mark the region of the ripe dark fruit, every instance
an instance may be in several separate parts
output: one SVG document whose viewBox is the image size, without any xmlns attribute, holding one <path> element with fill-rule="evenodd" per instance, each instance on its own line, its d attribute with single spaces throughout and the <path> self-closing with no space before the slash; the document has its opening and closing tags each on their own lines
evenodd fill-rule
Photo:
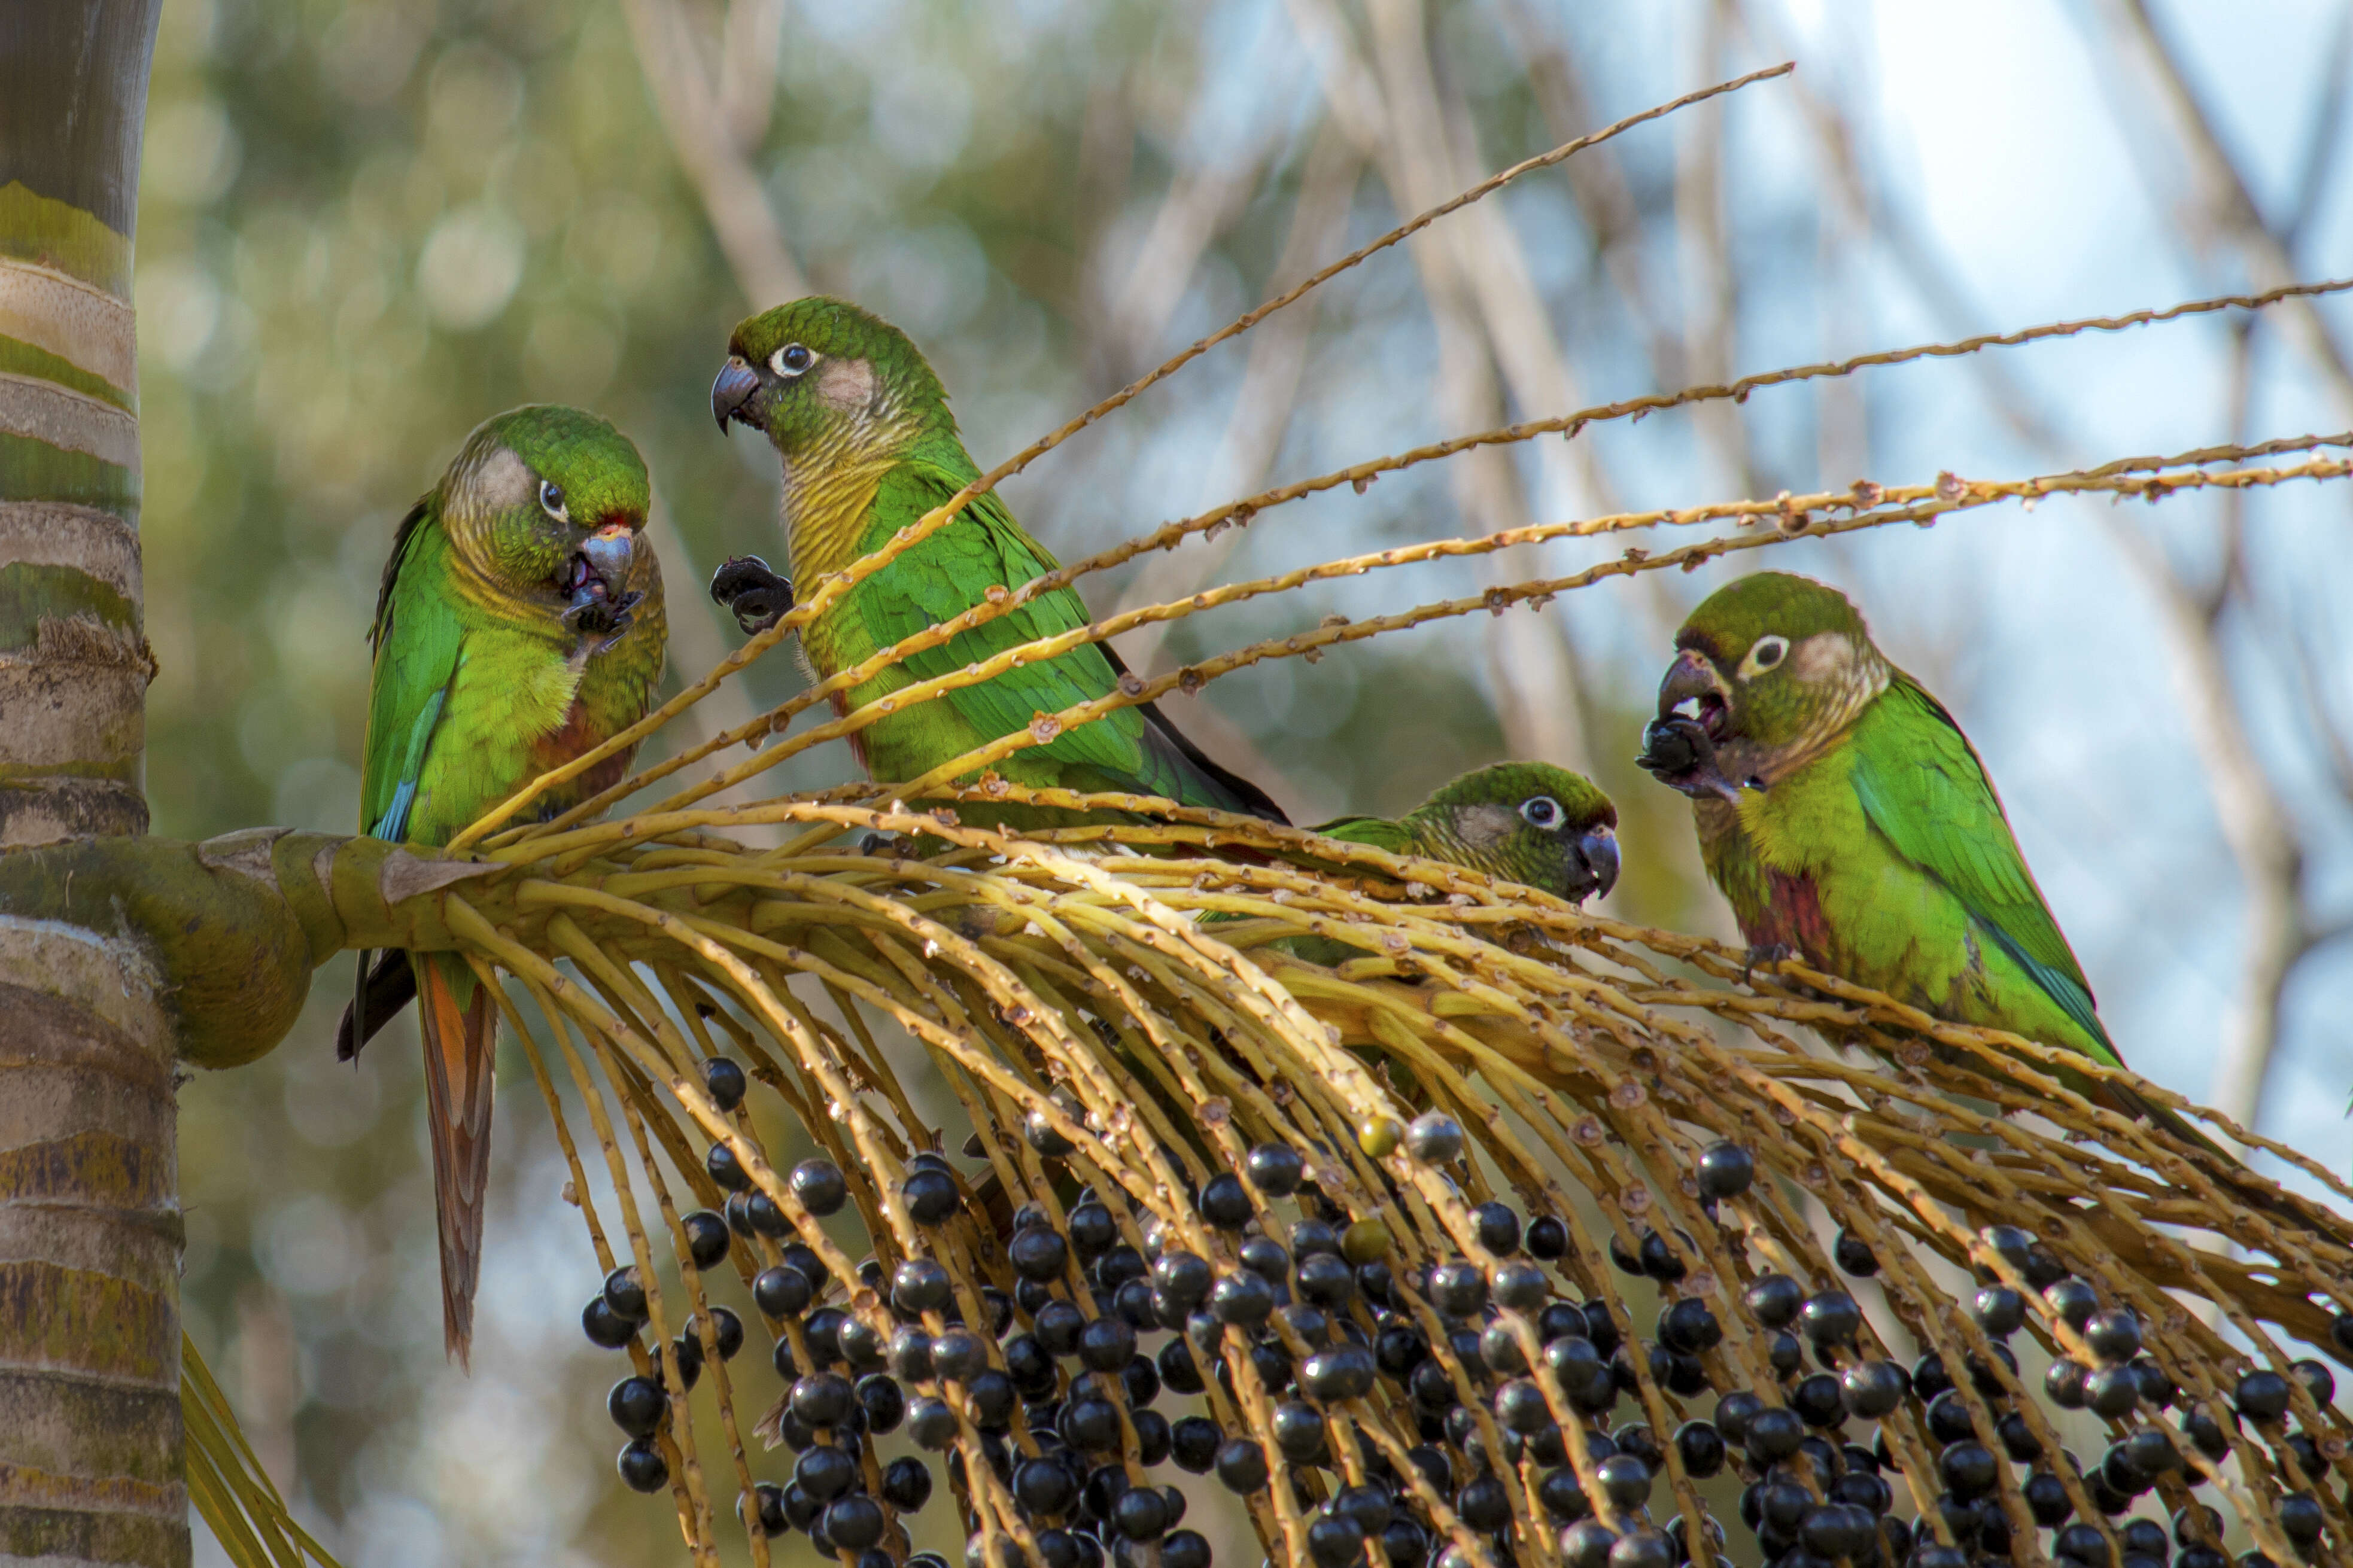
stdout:
<svg viewBox="0 0 2353 1568">
<path fill-rule="evenodd" d="M 1210 1297 L 1210 1310 L 1221 1322 L 1249 1327 L 1266 1321 L 1274 1304 L 1272 1288 L 1261 1277 L 1245 1269 L 1222 1277 L 1213 1288 Z"/>
<path fill-rule="evenodd" d="M 1692 1355 L 1704 1353 L 1723 1341 L 1723 1328 L 1704 1300 L 1688 1297 L 1671 1305 L 1660 1317 L 1657 1332 L 1660 1342 L 1677 1353 Z"/>
<path fill-rule="evenodd" d="M 1225 1230 L 1239 1230 L 1251 1218 L 1254 1212 L 1249 1194 L 1239 1177 L 1229 1172 L 1213 1176 L 1202 1188 L 1198 1206 L 1202 1216 L 1213 1226 Z"/>
<path fill-rule="evenodd" d="M 826 1510 L 819 1521 L 824 1533 L 837 1547 L 859 1552 L 878 1543 L 884 1532 L 886 1519 L 879 1504 L 860 1493 L 838 1498 Z"/>
<path fill-rule="evenodd" d="M 955 1177 L 944 1170 L 928 1166 L 912 1170 L 901 1184 L 900 1194 L 912 1220 L 927 1227 L 944 1224 L 957 1209 L 961 1196 Z"/>
<path fill-rule="evenodd" d="M 1116 1223 L 1109 1209 L 1099 1202 L 1081 1202 L 1069 1212 L 1066 1224 L 1071 1242 L 1082 1260 L 1092 1260 L 1119 1244 L 1119 1233 Z"/>
<path fill-rule="evenodd" d="M 731 1234 L 723 1215 L 708 1210 L 698 1210 L 681 1216 L 681 1226 L 685 1235 L 693 1266 L 700 1270 L 707 1270 L 715 1267 L 726 1257 L 732 1243 Z"/>
<path fill-rule="evenodd" d="M 582 1314 L 583 1331 L 592 1343 L 603 1349 L 619 1349 L 634 1338 L 638 1325 L 616 1313 L 602 1294 L 590 1299 Z"/>
<path fill-rule="evenodd" d="M 2104 1418 L 2116 1419 L 2130 1414 L 2139 1402 L 2139 1379 L 2128 1365 L 2105 1365 L 2092 1371 L 2084 1379 L 2084 1391 L 2087 1406 Z"/>
<path fill-rule="evenodd" d="M 910 1405 L 906 1424 L 909 1436 L 921 1447 L 934 1451 L 945 1450 L 954 1441 L 958 1428 L 954 1410 L 944 1400 L 925 1395 L 913 1400 Z"/>
<path fill-rule="evenodd" d="M 838 1213 L 847 1202 L 848 1190 L 843 1173 L 834 1162 L 819 1157 L 801 1162 L 789 1173 L 788 1184 L 793 1194 L 813 1215 L 823 1217 Z"/>
<path fill-rule="evenodd" d="M 1543 1261 L 1555 1261 L 1566 1256 L 1569 1247 L 1569 1236 L 1566 1224 L 1556 1216 L 1544 1215 L 1529 1220 L 1523 1245 L 1530 1256 Z"/>
<path fill-rule="evenodd" d="M 1441 1265 L 1431 1271 L 1429 1289 L 1431 1301 L 1440 1311 L 1452 1317 L 1468 1318 L 1477 1313 L 1486 1303 L 1488 1288 L 1485 1277 L 1476 1265 L 1463 1260 Z"/>
<path fill-rule="evenodd" d="M 1559 1544 L 1562 1559 L 1567 1568 L 1608 1568 L 1619 1541 L 1617 1533 L 1597 1519 L 1588 1519 L 1570 1525 L 1561 1534 Z"/>
<path fill-rule="evenodd" d="M 1031 1110 L 1024 1119 L 1024 1135 L 1032 1149 L 1039 1154 L 1048 1158 L 1060 1158 L 1075 1152 L 1076 1145 L 1056 1130 L 1043 1110 Z"/>
<path fill-rule="evenodd" d="M 1841 1345 L 1852 1342 L 1862 1324 L 1861 1307 L 1844 1291 L 1824 1291 L 1806 1300 L 1798 1315 L 1799 1328 L 1809 1341 L 1818 1345 Z"/>
<path fill-rule="evenodd" d="M 906 1456 L 894 1460 L 884 1469 L 881 1490 L 883 1500 L 901 1512 L 918 1512 L 924 1507 L 933 1492 L 934 1481 L 929 1467 L 921 1458 Z"/>
<path fill-rule="evenodd" d="M 1511 1521 L 1511 1499 L 1504 1483 L 1495 1476 L 1487 1476 L 1470 1481 L 1455 1497 L 1453 1506 L 1458 1516 L 1472 1529 L 1486 1531 L 1500 1530 Z"/>
<path fill-rule="evenodd" d="M 2052 1363 L 2044 1375 L 2044 1392 L 2052 1404 L 2063 1409 L 2082 1409 L 2086 1402 L 2085 1381 L 2088 1374 L 2086 1369 L 2077 1363 L 2063 1360 Z"/>
<path fill-rule="evenodd" d="M 610 1310 L 622 1320 L 634 1325 L 648 1321 L 649 1310 L 645 1294 L 634 1267 L 625 1265 L 607 1275 L 603 1289 L 603 1299 Z"/>
<path fill-rule="evenodd" d="M 1318 1568 L 1345 1568 L 1362 1560 L 1365 1535 L 1354 1521 L 1339 1515 L 1325 1515 L 1315 1520 L 1307 1530 L 1308 1554 Z"/>
<path fill-rule="evenodd" d="M 2094 1315 L 2084 1328 L 2084 1338 L 2094 1354 L 2108 1362 L 2127 1362 L 2139 1353 L 2143 1342 L 2137 1316 L 2128 1310 L 2120 1309 Z"/>
<path fill-rule="evenodd" d="M 1521 1235 L 1521 1225 L 1517 1215 L 1509 1205 L 1497 1200 L 1480 1205 L 1472 1211 L 1481 1246 L 1497 1258 L 1507 1258 L 1519 1248 Z"/>
<path fill-rule="evenodd" d="M 1245 1158 L 1244 1166 L 1251 1183 L 1264 1194 L 1272 1198 L 1287 1197 L 1297 1190 L 1304 1174 L 1304 1161 L 1297 1152 L 1287 1145 L 1276 1143 L 1263 1143 L 1250 1149 Z"/>
<path fill-rule="evenodd" d="M 1121 1320 L 1107 1317 L 1097 1319 L 1088 1323 L 1080 1335 L 1078 1355 L 1082 1363 L 1091 1371 L 1108 1373 L 1122 1371 L 1135 1354 L 1137 1337 L 1134 1328 Z"/>
<path fill-rule="evenodd" d="M 1874 1420 L 1895 1409 L 1908 1392 L 1908 1380 L 1901 1369 L 1891 1363 L 1873 1360 L 1847 1368 L 1841 1379 L 1841 1393 L 1847 1411 L 1860 1419 Z"/>
<path fill-rule="evenodd" d="M 1070 1255 L 1068 1244 L 1060 1234 L 1050 1228 L 1033 1227 L 1016 1234 L 1008 1247 L 1008 1257 L 1017 1274 L 1023 1279 L 1045 1282 L 1062 1278 Z"/>
<path fill-rule="evenodd" d="M 2019 1292 L 2005 1286 L 1986 1287 L 1977 1293 L 1974 1303 L 1974 1312 L 1980 1328 L 1996 1340 L 2006 1338 L 2023 1325 L 2025 1315 L 2024 1300 Z"/>
<path fill-rule="evenodd" d="M 819 1372 L 804 1375 L 794 1383 L 789 1394 L 790 1412 L 811 1428 L 831 1427 L 845 1419 L 854 1406 L 853 1389 L 849 1381 L 836 1373 Z"/>
<path fill-rule="evenodd" d="M 702 1070 L 705 1089 L 717 1109 L 723 1113 L 731 1112 L 744 1100 L 748 1086 L 746 1076 L 742 1067 L 732 1059 L 721 1056 L 704 1059 Z"/>
<path fill-rule="evenodd" d="M 1745 1306 L 1758 1323 L 1769 1329 L 1783 1329 L 1794 1321 L 1806 1300 L 1802 1288 L 1793 1279 L 1780 1274 L 1768 1274 L 1759 1278 L 1749 1286 L 1743 1297 Z"/>
<path fill-rule="evenodd" d="M 754 1303 L 765 1315 L 776 1319 L 797 1316 L 807 1308 L 814 1297 L 814 1290 L 807 1278 L 790 1265 L 779 1264 L 765 1268 L 754 1279 L 753 1289 Z"/>
<path fill-rule="evenodd" d="M 2260 1422 L 2277 1421 L 2285 1414 L 2292 1400 L 2287 1380 L 2266 1368 L 2248 1373 L 2239 1380 L 2233 1397 L 2234 1407 L 2242 1416 Z"/>
<path fill-rule="evenodd" d="M 706 1170 L 714 1184 L 723 1190 L 732 1193 L 743 1193 L 752 1185 L 751 1178 L 731 1147 L 723 1143 L 713 1143 L 706 1154 Z"/>
<path fill-rule="evenodd" d="M 1172 1521 L 1166 1496 L 1155 1488 L 1137 1486 L 1124 1492 L 1113 1502 L 1111 1522 L 1128 1540 L 1141 1542 L 1155 1540 L 1165 1533 Z"/>
<path fill-rule="evenodd" d="M 2046 1287 L 2042 1292 L 2045 1304 L 2052 1312 L 2079 1331 L 2085 1327 L 2098 1310 L 2097 1293 L 2088 1282 L 2077 1277 L 2067 1276 Z"/>
<path fill-rule="evenodd" d="M 1270 1475 L 1267 1460 L 1260 1445 L 1248 1439 L 1235 1438 L 1223 1443 L 1216 1455 L 1214 1468 L 1218 1479 L 1230 1491 L 1245 1495 L 1260 1490 L 1267 1485 Z"/>
<path fill-rule="evenodd" d="M 1327 1436 L 1322 1415 L 1310 1406 L 1297 1402 L 1276 1405 L 1271 1415 L 1271 1431 L 1279 1450 L 1293 1463 L 1308 1463 L 1327 1451 Z"/>
<path fill-rule="evenodd" d="M 1848 1231 L 1841 1228 L 1834 1239 L 1832 1249 L 1833 1263 L 1843 1272 L 1852 1277 L 1866 1278 L 1875 1275 L 1879 1269 L 1879 1262 L 1868 1244 Z"/>
<path fill-rule="evenodd" d="M 1754 1180 L 1755 1161 L 1749 1151 L 1729 1141 L 1715 1142 L 1704 1151 L 1696 1166 L 1696 1180 L 1704 1196 L 1718 1199 L 1735 1199 L 1746 1193 Z"/>
<path fill-rule="evenodd" d="M 659 1448 L 649 1437 L 633 1440 L 621 1449 L 616 1465 L 623 1483 L 639 1494 L 659 1491 L 669 1481 L 668 1465 Z"/>
<path fill-rule="evenodd" d="M 1465 1136 L 1459 1122 L 1443 1112 L 1432 1110 L 1417 1117 L 1404 1131 L 1404 1140 L 1407 1150 L 1417 1160 L 1432 1164 L 1440 1164 L 1452 1161 L 1461 1153 Z"/>
<path fill-rule="evenodd" d="M 1365 1345 L 1345 1344 L 1314 1352 L 1301 1364 L 1298 1374 L 1299 1387 L 1311 1398 L 1326 1403 L 1356 1399 L 1372 1392 L 1377 1371 L 1374 1352 Z"/>
<path fill-rule="evenodd" d="M 732 1310 L 723 1306 L 712 1308 L 712 1325 L 719 1359 L 729 1362 L 741 1349 L 745 1336 L 741 1318 Z M 693 1337 L 693 1342 L 700 1345 L 700 1335 L 698 1331 Z"/>
<path fill-rule="evenodd" d="M 632 1376 L 617 1382 L 608 1393 L 607 1411 L 619 1429 L 631 1437 L 648 1437 L 660 1426 L 668 1401 L 660 1384 L 648 1377 Z"/>
</svg>

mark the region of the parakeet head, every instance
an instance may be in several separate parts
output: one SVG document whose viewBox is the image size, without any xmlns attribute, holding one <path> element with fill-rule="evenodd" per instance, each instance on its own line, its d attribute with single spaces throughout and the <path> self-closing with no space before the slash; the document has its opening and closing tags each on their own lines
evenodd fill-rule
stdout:
<svg viewBox="0 0 2353 1568">
<path fill-rule="evenodd" d="M 1786 573 L 1757 573 L 1718 590 L 1694 610 L 1675 637 L 1678 657 L 1662 680 L 1658 701 L 1659 719 L 1685 718 L 1696 722 L 1738 784 L 1748 780 L 1743 767 L 1766 767 L 1793 752 L 1809 753 L 1843 731 L 1891 679 L 1892 668 L 1873 644 L 1861 615 L 1842 594 L 1824 584 Z"/>
<path fill-rule="evenodd" d="M 427 501 L 474 585 L 502 597 L 541 605 L 575 623 L 586 613 L 591 623 L 622 606 L 645 570 L 641 536 L 649 503 L 649 473 L 636 446 L 609 422 L 586 411 L 562 405 L 534 404 L 498 415 L 474 429 Z M 376 623 L 379 632 L 401 552 L 397 547 L 387 568 Z"/>
<path fill-rule="evenodd" d="M 898 329 L 849 302 L 826 297 L 809 297 L 741 321 L 731 337 L 728 361 L 712 384 L 712 408 L 723 435 L 730 420 L 764 431 L 788 463 L 819 452 L 852 456 L 876 446 L 890 446 L 939 420 L 953 427 L 943 386 L 915 345 Z"/>
<path fill-rule="evenodd" d="M 1609 892 L 1620 868 L 1614 805 L 1599 788 L 1579 774 L 1541 763 L 1506 763 L 1476 770 L 1439 789 L 1405 821 L 1440 857 L 1551 893 L 1572 902 Z"/>
</svg>

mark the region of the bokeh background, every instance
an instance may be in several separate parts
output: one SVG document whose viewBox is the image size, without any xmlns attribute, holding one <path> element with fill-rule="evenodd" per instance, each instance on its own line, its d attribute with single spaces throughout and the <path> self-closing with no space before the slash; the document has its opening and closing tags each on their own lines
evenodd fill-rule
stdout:
<svg viewBox="0 0 2353 1568">
<path fill-rule="evenodd" d="M 344 830 L 355 817 L 371 604 L 395 521 L 480 418 L 527 399 L 593 405 L 636 437 L 654 469 L 678 666 L 699 671 L 735 640 L 699 587 L 723 554 L 780 551 L 771 452 L 711 428 L 705 391 L 738 317 L 810 288 L 852 296 L 915 333 L 948 382 L 975 455 L 993 462 L 1270 293 L 1488 172 L 1694 87 L 1788 57 L 1798 74 L 1634 132 L 1443 224 L 1208 357 L 1005 487 L 1017 512 L 1065 558 L 1251 489 L 1458 432 L 1746 371 L 2343 272 L 2353 265 L 2344 114 L 2353 9 L 2340 0 L 165 0 L 138 230 L 148 631 L 163 668 L 151 694 L 148 780 L 157 832 L 195 837 L 259 822 Z M 1856 593 L 1884 647 L 1947 700 L 1978 744 L 2130 1060 L 2341 1169 L 2353 1066 L 2353 668 L 2346 495 L 2314 488 L 2131 510 L 2061 500 L 1772 553 Z M 328 1044 L 349 971 L 334 964 L 296 1037 L 258 1067 L 195 1080 L 183 1093 L 187 1320 L 298 1510 L 349 1565 L 656 1563 L 679 1559 L 668 1503 L 619 1489 L 601 1398 L 615 1368 L 574 1326 L 596 1269 L 529 1076 L 509 1062 L 474 1374 L 443 1365 L 419 1076 L 407 1023 L 343 1068 Z M 1092 583 L 1098 609 L 1396 542 L 1616 510 L 1962 474 L 1993 478 L 2353 424 L 2342 311 L 2326 302 L 1877 372 L 1390 476 Z M 1680 615 L 1749 559 L 1686 576 L 1605 582 L 1544 612 L 1442 626 L 1246 671 L 1173 707 L 1213 752 L 1257 774 L 1301 817 L 1405 806 L 1452 773 L 1508 753 L 1587 767 L 1621 803 L 1629 871 L 1611 906 L 1629 917 L 1730 934 L 1698 871 L 1684 810 L 1628 762 Z M 1417 567 L 1198 617 L 1122 647 L 1149 668 L 1282 630 L 1475 591 L 1481 571 L 1567 571 L 1600 548 L 1560 544 L 1509 564 Z M 689 739 L 799 686 L 782 652 L 680 729 Z M 837 746 L 769 776 L 799 788 L 849 775 Z M 1230 1528 L 1208 1526 L 1227 1563 L 1256 1554 Z"/>
</svg>

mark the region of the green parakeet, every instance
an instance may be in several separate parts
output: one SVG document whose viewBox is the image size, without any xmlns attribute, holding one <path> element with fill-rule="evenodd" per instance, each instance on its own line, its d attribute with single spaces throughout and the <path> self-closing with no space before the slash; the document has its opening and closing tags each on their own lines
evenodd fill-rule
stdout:
<svg viewBox="0 0 2353 1568">
<path fill-rule="evenodd" d="M 1462 866 L 1575 902 L 1609 892 L 1620 868 L 1615 808 L 1603 792 L 1581 775 L 1542 763 L 1505 763 L 1473 771 L 1440 788 L 1403 818 L 1343 817 L 1309 829 L 1324 837 Z M 1363 950 L 1332 938 L 1300 935 L 1272 944 L 1301 958 L 1329 966 L 1363 955 Z"/>
<path fill-rule="evenodd" d="M 666 628 L 658 562 L 641 538 L 649 496 L 648 472 L 634 445 L 607 420 L 574 408 L 534 405 L 495 416 L 476 429 L 441 479 L 399 524 L 369 634 L 375 654 L 363 774 L 362 831 L 377 838 L 437 847 L 532 779 L 586 752 L 646 714 L 662 668 Z M 480 1265 L 491 1117 L 495 1014 L 492 998 L 454 955 L 361 954 L 359 990 L 339 1026 L 338 1058 L 348 1058 L 413 996 L 419 996 L 436 1188 L 447 1349 L 466 1360 Z M 623 752 L 540 797 L 542 820 L 619 781 L 629 761 Z"/>
<path fill-rule="evenodd" d="M 2122 1060 L 2097 1016 L 2088 982 L 2031 877 L 1984 766 L 1947 710 L 1875 647 L 1856 608 L 1835 589 L 1797 575 L 1758 572 L 1715 592 L 1681 627 L 1641 763 L 1692 798 L 1704 861 L 1754 951 L 1795 954 L 1817 969 L 1889 994 L 1948 1021 L 2005 1030 L 2114 1066 Z M 2150 1118 L 2211 1149 L 2210 1141 L 2122 1087 L 2080 1079 L 2073 1086 L 2121 1112 Z"/>
<path fill-rule="evenodd" d="M 904 333 L 849 303 L 812 297 L 755 315 L 737 326 L 711 397 L 723 433 L 731 420 L 764 431 L 784 462 L 782 514 L 794 580 L 811 585 L 871 553 L 977 477 L 935 373 Z M 1057 567 L 993 490 L 968 503 L 955 520 L 862 583 L 799 632 L 802 656 L 820 679 Z M 974 748 L 1031 725 L 1034 719 L 1113 692 L 1126 673 L 1108 646 L 1092 643 L 888 715 L 852 738 L 859 762 L 876 782 L 908 782 Z M 1119 710 L 1000 761 L 997 772 L 1020 785 L 1147 794 L 1190 805 L 1286 820 L 1265 793 L 1211 762 L 1151 703 Z M 1078 595 L 1067 587 L 1042 595 L 930 651 L 911 654 L 832 701 L 839 715 L 1031 640 L 1087 626 L 1091 618 Z M 962 804 L 965 820 L 1036 826 L 1057 813 Z"/>
</svg>

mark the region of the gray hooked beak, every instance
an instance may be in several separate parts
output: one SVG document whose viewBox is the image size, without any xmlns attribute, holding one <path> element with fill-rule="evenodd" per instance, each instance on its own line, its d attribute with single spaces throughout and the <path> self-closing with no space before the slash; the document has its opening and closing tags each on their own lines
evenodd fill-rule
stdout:
<svg viewBox="0 0 2353 1568">
<path fill-rule="evenodd" d="M 758 428 L 761 424 L 755 415 L 746 411 L 746 405 L 759 387 L 759 376 L 747 363 L 738 356 L 731 356 L 713 382 L 711 394 L 711 407 L 723 437 L 726 435 L 731 418 Z"/>
<path fill-rule="evenodd" d="M 1725 684 L 1709 660 L 1699 650 L 1683 649 L 1663 677 L 1658 697 L 1656 712 L 1660 719 L 1672 718 L 1685 702 L 1699 704 L 1711 695 L 1721 701 L 1725 692 Z"/>
<path fill-rule="evenodd" d="M 1581 837 L 1577 842 L 1578 849 L 1594 880 L 1594 887 L 1589 896 L 1596 898 L 1606 897 L 1613 889 L 1620 869 L 1620 851 L 1613 829 L 1605 826 L 1595 828 Z"/>
<path fill-rule="evenodd" d="M 580 552 L 592 571 L 604 581 L 609 595 L 617 600 L 626 592 L 630 576 L 637 535 L 626 523 L 613 523 L 595 533 L 582 544 Z"/>
</svg>

